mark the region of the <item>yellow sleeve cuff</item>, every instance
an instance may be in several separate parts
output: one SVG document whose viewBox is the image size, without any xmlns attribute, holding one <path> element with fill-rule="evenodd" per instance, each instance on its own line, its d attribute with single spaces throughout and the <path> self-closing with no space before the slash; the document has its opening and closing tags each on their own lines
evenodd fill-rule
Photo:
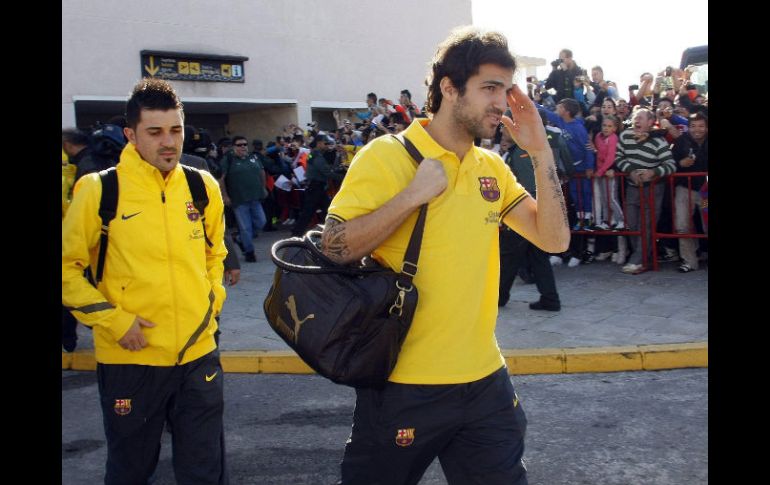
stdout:
<svg viewBox="0 0 770 485">
<path fill-rule="evenodd" d="M 119 307 L 114 310 L 114 313 L 108 325 L 104 325 L 103 323 L 98 323 L 101 325 L 108 330 L 108 331 L 116 341 L 119 341 L 127 332 L 135 320 L 136 315 L 126 312 Z"/>
</svg>

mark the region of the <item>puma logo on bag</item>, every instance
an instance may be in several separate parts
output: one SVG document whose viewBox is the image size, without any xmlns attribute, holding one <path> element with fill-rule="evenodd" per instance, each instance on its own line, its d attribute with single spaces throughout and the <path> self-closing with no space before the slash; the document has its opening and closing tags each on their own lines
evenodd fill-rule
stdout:
<svg viewBox="0 0 770 485">
<path fill-rule="evenodd" d="M 295 343 L 296 343 L 300 329 L 303 323 L 308 320 L 314 318 L 314 314 L 311 313 L 304 318 L 300 320 L 297 312 L 296 303 L 294 295 L 290 295 L 285 303 L 286 306 L 289 310 L 291 317 L 294 322 L 294 339 Z"/>
</svg>

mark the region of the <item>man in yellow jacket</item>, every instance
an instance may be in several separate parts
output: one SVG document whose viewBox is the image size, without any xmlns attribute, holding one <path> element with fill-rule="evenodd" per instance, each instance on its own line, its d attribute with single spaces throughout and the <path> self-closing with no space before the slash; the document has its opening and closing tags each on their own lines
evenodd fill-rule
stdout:
<svg viewBox="0 0 770 485">
<path fill-rule="evenodd" d="M 62 301 L 80 321 L 93 328 L 99 389 L 108 448 L 105 484 L 147 483 L 157 464 L 163 427 L 167 421 L 173 436 L 173 461 L 177 484 L 228 484 L 225 462 L 222 416 L 223 406 L 223 375 L 214 338 L 216 320 L 226 296 L 223 284 L 224 235 L 223 204 L 218 184 L 209 173 L 201 171 L 209 202 L 204 214 L 198 213 L 179 159 L 182 153 L 184 116 L 183 107 L 170 83 L 157 79 L 144 79 L 136 85 L 126 107 L 127 127 L 123 130 L 129 142 L 123 149 L 117 169 L 119 192 L 116 216 L 109 225 L 109 241 L 102 279 L 95 288 L 82 274 L 87 267 L 96 268 L 101 226 L 99 209 L 102 187 L 98 173 L 86 175 L 76 183 L 72 202 L 63 223 L 62 246 Z"/>
</svg>

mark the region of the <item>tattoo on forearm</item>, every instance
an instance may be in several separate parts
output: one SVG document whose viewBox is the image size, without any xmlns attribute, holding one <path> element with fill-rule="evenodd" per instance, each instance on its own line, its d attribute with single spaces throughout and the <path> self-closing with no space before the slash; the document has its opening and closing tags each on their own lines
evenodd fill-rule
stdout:
<svg viewBox="0 0 770 485">
<path fill-rule="evenodd" d="M 346 238 L 346 228 L 345 224 L 331 218 L 326 218 L 321 244 L 323 252 L 329 257 L 333 259 L 343 259 L 350 255 L 350 250 L 347 245 Z"/>
<path fill-rule="evenodd" d="M 569 227 L 569 223 L 568 218 L 566 205 L 563 194 L 561 189 L 561 185 L 559 181 L 557 172 L 555 166 L 550 166 L 547 171 L 547 178 L 550 183 L 551 181 L 551 188 L 553 192 L 553 197 L 559 201 L 560 206 L 562 210 L 563 220 L 565 226 Z"/>
</svg>

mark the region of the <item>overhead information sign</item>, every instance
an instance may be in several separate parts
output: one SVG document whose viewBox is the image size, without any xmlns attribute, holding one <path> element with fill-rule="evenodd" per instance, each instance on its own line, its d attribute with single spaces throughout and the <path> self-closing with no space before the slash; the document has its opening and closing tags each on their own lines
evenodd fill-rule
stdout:
<svg viewBox="0 0 770 485">
<path fill-rule="evenodd" d="M 155 77 L 168 80 L 181 81 L 229 82 L 245 82 L 244 63 L 249 58 L 238 56 L 226 56 L 156 51 L 143 51 L 141 53 L 141 73 L 143 77 Z"/>
</svg>

